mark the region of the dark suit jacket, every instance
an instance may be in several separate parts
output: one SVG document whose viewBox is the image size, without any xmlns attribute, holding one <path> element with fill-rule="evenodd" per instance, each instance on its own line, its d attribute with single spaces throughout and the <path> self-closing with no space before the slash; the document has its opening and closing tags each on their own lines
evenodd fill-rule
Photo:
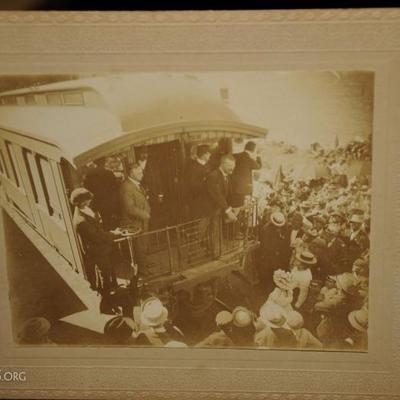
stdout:
<svg viewBox="0 0 400 400">
<path fill-rule="evenodd" d="M 185 177 L 185 188 L 186 202 L 189 208 L 189 213 L 192 218 L 199 218 L 205 216 L 207 213 L 207 202 L 208 198 L 206 181 L 208 172 L 207 166 L 201 164 L 197 161 L 193 159 L 187 166 Z"/>
<path fill-rule="evenodd" d="M 255 160 L 251 158 L 249 154 L 245 150 L 244 152 L 238 153 L 234 155 L 236 161 L 236 165 L 232 175 L 232 191 L 239 194 L 248 195 L 252 193 L 252 170 L 260 169 L 262 165 L 259 157 Z"/>
<path fill-rule="evenodd" d="M 368 236 L 365 232 L 361 231 L 355 236 L 355 237 L 352 241 L 349 236 L 348 241 L 348 254 L 349 262 L 353 263 L 356 259 L 360 257 L 369 247 L 369 245 L 370 245 Z"/>
<path fill-rule="evenodd" d="M 93 209 L 99 212 L 103 218 L 108 220 L 110 215 L 116 212 L 117 204 L 117 198 L 116 198 L 118 186 L 118 181 L 113 172 L 104 168 L 98 167 L 89 170 L 84 181 L 84 186 L 93 193 L 94 197 L 93 202 Z"/>
<path fill-rule="evenodd" d="M 130 180 L 126 179 L 122 184 L 120 188 L 121 214 L 121 225 L 124 226 L 129 225 L 135 228 L 140 228 L 142 232 L 148 231 L 149 224 L 150 206 L 148 201 L 146 192 Z"/>
<path fill-rule="evenodd" d="M 86 259 L 90 262 L 94 262 L 100 267 L 105 263 L 107 263 L 113 248 L 113 241 L 115 237 L 111 232 L 104 231 L 99 217 L 94 218 L 85 214 L 76 206 L 73 217 L 73 224 L 81 240 Z"/>
<path fill-rule="evenodd" d="M 286 227 L 278 228 L 270 222 L 263 226 L 260 232 L 260 253 L 262 261 L 262 268 L 270 270 L 279 269 L 286 269 L 288 268 L 291 255 L 290 240 L 290 233 Z"/>
<path fill-rule="evenodd" d="M 229 176 L 225 179 L 222 173 L 219 168 L 213 171 L 208 175 L 206 183 L 209 200 L 210 213 L 213 214 L 228 209 L 229 205 L 228 201 L 231 191 L 230 187 Z"/>
</svg>

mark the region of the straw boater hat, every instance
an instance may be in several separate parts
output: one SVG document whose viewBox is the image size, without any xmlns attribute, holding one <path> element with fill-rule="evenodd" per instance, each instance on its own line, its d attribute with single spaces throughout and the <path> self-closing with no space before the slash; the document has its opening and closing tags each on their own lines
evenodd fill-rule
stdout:
<svg viewBox="0 0 400 400">
<path fill-rule="evenodd" d="M 344 272 L 346 273 L 341 274 L 336 277 L 336 284 L 338 288 L 351 295 L 353 295 L 357 293 L 357 285 L 355 281 L 355 278 L 353 274 L 348 272 Z"/>
<path fill-rule="evenodd" d="M 366 332 L 368 328 L 368 313 L 365 309 L 361 309 L 359 310 L 355 310 L 349 313 L 348 317 L 348 321 L 349 321 L 352 327 L 361 332 Z"/>
<path fill-rule="evenodd" d="M 252 314 L 249 310 L 244 307 L 237 306 L 233 311 L 232 314 L 232 319 L 233 325 L 240 328 L 249 326 L 253 322 L 253 318 Z"/>
<path fill-rule="evenodd" d="M 216 324 L 218 327 L 222 327 L 230 324 L 231 323 L 233 318 L 232 313 L 231 313 L 228 311 L 222 310 L 224 311 L 220 311 L 216 316 L 215 320 Z"/>
<path fill-rule="evenodd" d="M 273 214 L 272 212 L 270 219 L 273 224 L 278 227 L 281 227 L 285 225 L 286 221 L 284 214 L 280 212 L 274 212 Z"/>
<path fill-rule="evenodd" d="M 309 265 L 313 265 L 317 263 L 317 259 L 316 258 L 311 252 L 307 251 L 304 251 L 299 254 L 296 254 L 296 259 L 302 263 L 305 264 Z"/>
<path fill-rule="evenodd" d="M 151 297 L 144 302 L 141 307 L 141 313 L 140 320 L 143 325 L 150 327 L 160 327 L 167 321 L 168 315 L 168 310 L 164 307 L 162 303 L 159 299 L 155 297 Z"/>
<path fill-rule="evenodd" d="M 93 195 L 90 191 L 85 188 L 77 188 L 72 191 L 72 192 L 70 196 L 70 200 L 71 204 L 75 206 L 79 206 L 81 204 L 85 201 L 93 199 Z"/>
<path fill-rule="evenodd" d="M 350 219 L 350 223 L 351 222 L 362 224 L 364 221 L 364 219 L 362 215 L 358 214 L 353 214 Z"/>
<path fill-rule="evenodd" d="M 265 303 L 260 310 L 260 318 L 266 325 L 271 327 L 276 328 L 286 327 L 286 318 L 283 309 L 279 305 L 271 303 Z"/>
</svg>

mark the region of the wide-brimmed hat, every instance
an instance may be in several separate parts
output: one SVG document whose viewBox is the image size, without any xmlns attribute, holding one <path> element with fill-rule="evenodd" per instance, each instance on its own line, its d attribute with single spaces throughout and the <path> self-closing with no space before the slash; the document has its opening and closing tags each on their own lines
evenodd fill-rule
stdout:
<svg viewBox="0 0 400 400">
<path fill-rule="evenodd" d="M 28 319 L 24 322 L 20 331 L 18 335 L 18 338 L 21 343 L 33 343 L 40 342 L 43 338 L 47 336 L 47 335 L 50 330 L 51 326 L 50 322 L 46 319 L 41 317 L 36 317 Z"/>
<path fill-rule="evenodd" d="M 260 318 L 266 325 L 271 327 L 278 328 L 282 327 L 286 325 L 286 317 L 283 309 L 279 305 L 271 303 L 265 303 L 260 310 Z"/>
<path fill-rule="evenodd" d="M 231 312 L 224 310 L 217 313 L 215 320 L 217 326 L 220 327 L 228 325 L 233 322 L 232 321 L 233 317 Z"/>
<path fill-rule="evenodd" d="M 351 295 L 353 295 L 357 293 L 357 286 L 354 275 L 352 273 L 346 272 L 342 274 L 341 274 L 336 277 L 336 284 L 338 288 Z"/>
<path fill-rule="evenodd" d="M 304 319 L 302 315 L 297 311 L 289 311 L 287 315 L 287 322 L 288 326 L 292 329 L 301 329 L 304 325 Z"/>
<path fill-rule="evenodd" d="M 159 299 L 155 297 L 151 297 L 144 302 L 141 307 L 141 313 L 140 320 L 142 324 L 151 327 L 156 327 L 164 324 L 168 318 L 168 310 L 164 307 L 162 303 Z"/>
<path fill-rule="evenodd" d="M 368 314 L 367 310 L 363 309 L 359 309 L 361 310 L 355 310 L 349 313 L 348 316 L 348 320 L 350 323 L 352 327 L 361 332 L 366 332 L 368 328 Z"/>
<path fill-rule="evenodd" d="M 270 219 L 271 221 L 275 226 L 280 227 L 284 226 L 286 222 L 286 219 L 283 213 L 279 212 L 274 212 L 273 214 L 272 212 Z"/>
<path fill-rule="evenodd" d="M 72 191 L 72 192 L 70 196 L 70 201 L 72 205 L 77 206 L 88 200 L 89 200 L 93 199 L 93 195 L 90 191 L 85 188 L 77 188 Z"/>
<path fill-rule="evenodd" d="M 232 323 L 237 327 L 241 328 L 246 327 L 252 324 L 253 320 L 253 316 L 251 312 L 247 308 L 239 306 L 232 311 Z"/>
<path fill-rule="evenodd" d="M 307 251 L 304 251 L 299 254 L 295 254 L 297 255 L 295 256 L 297 260 L 304 264 L 313 265 L 317 263 L 317 260 L 315 256 L 311 252 Z"/>
<path fill-rule="evenodd" d="M 362 215 L 358 214 L 353 214 L 350 219 L 350 222 L 362 224 L 364 221 L 364 219 Z"/>
</svg>

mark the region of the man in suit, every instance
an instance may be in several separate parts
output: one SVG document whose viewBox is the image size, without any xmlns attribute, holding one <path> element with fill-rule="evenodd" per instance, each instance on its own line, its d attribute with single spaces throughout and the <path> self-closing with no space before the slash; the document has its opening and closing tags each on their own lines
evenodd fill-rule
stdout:
<svg viewBox="0 0 400 400">
<path fill-rule="evenodd" d="M 100 213 L 105 228 L 110 229 L 116 227 L 116 222 L 117 200 L 116 196 L 118 185 L 118 181 L 113 172 L 106 168 L 106 163 L 111 160 L 103 158 L 95 161 L 96 167 L 89 169 L 84 181 L 84 187 L 88 189 L 94 195 L 92 207 L 96 211 Z"/>
<path fill-rule="evenodd" d="M 291 255 L 290 236 L 286 223 L 286 219 L 283 213 L 279 212 L 273 212 L 270 217 L 270 221 L 265 224 L 261 229 L 259 238 L 260 242 L 258 262 L 258 271 L 260 280 L 264 290 L 267 294 L 274 288 L 273 278 L 273 272 L 278 269 L 288 269 Z"/>
<path fill-rule="evenodd" d="M 246 143 L 244 151 L 235 155 L 236 165 L 232 175 L 232 197 L 231 202 L 233 207 L 240 207 L 244 205 L 245 196 L 248 196 L 252 194 L 252 171 L 255 170 L 260 169 L 262 165 L 260 157 L 257 156 L 256 151 L 256 144 L 251 141 Z"/>
<path fill-rule="evenodd" d="M 150 206 L 148 200 L 147 194 L 141 184 L 143 177 L 143 167 L 139 164 L 134 164 L 128 167 L 128 177 L 122 184 L 120 189 L 121 211 L 121 226 L 127 226 L 139 231 L 139 235 L 148 231 L 150 218 Z M 140 236 L 134 240 L 135 259 L 141 275 L 146 275 L 148 271 L 145 271 L 146 262 L 147 236 Z"/>
<path fill-rule="evenodd" d="M 222 248 L 220 249 L 222 229 L 223 227 L 226 234 L 227 225 L 221 225 L 221 223 L 228 223 L 237 221 L 237 217 L 231 206 L 229 204 L 229 200 L 231 192 L 230 178 L 235 166 L 235 158 L 231 155 L 225 155 L 221 157 L 219 168 L 218 168 L 213 171 L 208 175 L 206 183 L 209 202 L 210 228 L 210 237 L 214 256 L 218 257 Z"/>
<path fill-rule="evenodd" d="M 349 236 L 345 239 L 347 239 L 348 261 L 351 266 L 357 258 L 362 256 L 365 251 L 369 248 L 369 238 L 363 229 L 364 218 L 363 215 L 357 214 L 352 214 L 350 221 L 350 229 Z"/>
<path fill-rule="evenodd" d="M 210 209 L 211 215 L 224 215 L 224 219 L 230 222 L 236 221 L 237 218 L 232 208 L 229 204 L 229 201 L 231 193 L 231 188 L 230 177 L 232 174 L 235 167 L 235 158 L 231 155 L 225 155 L 221 157 L 220 166 L 209 174 L 207 180 L 207 189 L 210 205 Z"/>
<path fill-rule="evenodd" d="M 194 220 L 207 216 L 207 192 L 206 181 L 208 170 L 206 165 L 211 155 L 210 149 L 208 145 L 199 145 L 197 148 L 197 155 L 196 159 L 190 161 L 187 166 L 185 185 L 186 196 L 188 209 L 189 219 Z"/>
</svg>

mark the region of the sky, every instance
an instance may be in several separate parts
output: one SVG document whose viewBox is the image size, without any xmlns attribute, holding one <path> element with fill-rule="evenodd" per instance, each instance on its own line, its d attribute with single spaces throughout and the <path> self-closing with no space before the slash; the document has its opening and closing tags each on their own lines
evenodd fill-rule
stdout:
<svg viewBox="0 0 400 400">
<path fill-rule="evenodd" d="M 373 73 L 369 72 L 308 71 L 278 72 L 251 72 L 199 73 L 194 75 L 215 89 L 227 88 L 229 93 L 229 104 L 239 111 L 246 119 L 269 130 L 269 140 L 283 140 L 300 148 L 307 148 L 312 143 L 317 141 L 326 146 L 333 146 L 337 134 L 340 143 L 346 143 L 356 136 L 366 137 L 372 133 L 373 93 Z"/>
</svg>

